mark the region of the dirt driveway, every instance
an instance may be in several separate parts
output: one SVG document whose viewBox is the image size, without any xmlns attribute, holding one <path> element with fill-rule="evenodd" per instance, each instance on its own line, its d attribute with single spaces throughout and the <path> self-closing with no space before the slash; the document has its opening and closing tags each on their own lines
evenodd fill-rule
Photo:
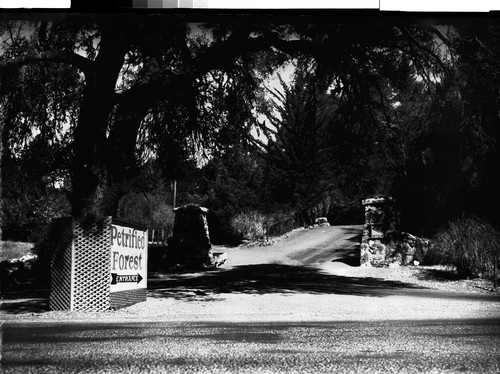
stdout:
<svg viewBox="0 0 500 374">
<path fill-rule="evenodd" d="M 335 260 L 341 260 L 354 266 L 359 264 L 359 245 L 361 241 L 362 225 L 336 226 L 318 227 L 311 229 L 296 230 L 279 238 L 275 239 L 273 244 L 269 246 L 263 246 L 226 248 L 214 247 L 215 250 L 225 250 L 228 254 L 228 261 L 226 266 L 233 266 L 272 263 L 291 265 L 310 265 L 319 266 Z"/>
<path fill-rule="evenodd" d="M 277 240 L 273 246 L 228 248 L 228 263 L 222 268 L 211 271 L 190 273 L 158 274 L 148 280 L 148 301 L 118 310 L 94 313 L 47 311 L 47 299 L 3 300 L 2 312 L 4 320 L 18 320 L 23 322 L 52 321 L 206 321 L 278 321 L 373 321 L 500 318 L 500 298 L 497 292 L 491 292 L 483 281 L 452 279 L 444 269 L 419 267 L 373 268 L 353 266 L 359 259 L 357 248 L 360 236 L 360 226 L 344 226 L 340 227 L 322 227 L 294 232 Z"/>
</svg>

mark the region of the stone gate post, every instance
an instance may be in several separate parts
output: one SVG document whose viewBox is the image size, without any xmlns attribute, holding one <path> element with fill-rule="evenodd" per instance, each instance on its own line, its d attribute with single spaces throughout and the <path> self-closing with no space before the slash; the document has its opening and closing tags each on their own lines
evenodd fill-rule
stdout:
<svg viewBox="0 0 500 374">
<path fill-rule="evenodd" d="M 395 239 L 398 230 L 399 220 L 395 207 L 395 200 L 390 197 L 377 197 L 368 199 L 361 201 L 365 208 L 365 223 L 363 229 L 363 233 L 361 247 L 361 265 L 369 266 L 376 265 L 380 265 L 400 260 L 393 257 L 398 255 Z"/>
<path fill-rule="evenodd" d="M 207 215 L 208 209 L 195 204 L 190 204 L 174 209 L 175 217 L 173 236 L 171 244 L 173 248 L 171 252 L 175 261 L 180 265 L 197 268 L 205 268 L 214 266 L 214 261 L 212 252 L 207 219 Z"/>
</svg>

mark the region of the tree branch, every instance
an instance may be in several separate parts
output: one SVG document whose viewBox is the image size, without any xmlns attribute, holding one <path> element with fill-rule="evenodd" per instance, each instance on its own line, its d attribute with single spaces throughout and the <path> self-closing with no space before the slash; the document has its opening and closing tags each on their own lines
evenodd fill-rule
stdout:
<svg viewBox="0 0 500 374">
<path fill-rule="evenodd" d="M 213 69 L 226 68 L 232 68 L 234 59 L 243 54 L 257 52 L 269 48 L 270 44 L 262 37 L 251 38 L 230 37 L 228 40 L 219 45 L 211 47 L 199 57 L 192 60 L 191 76 L 200 76 Z"/>
<path fill-rule="evenodd" d="M 329 49 L 325 45 L 325 43 L 309 41 L 301 40 L 284 40 L 279 37 L 277 33 L 269 33 L 264 36 L 270 45 L 283 52 L 289 54 L 294 54 L 301 53 L 308 54 L 314 57 L 319 57 L 317 56 L 328 54 Z"/>
<path fill-rule="evenodd" d="M 440 67 L 445 71 L 448 70 L 446 66 L 440 58 L 439 56 L 438 56 L 431 50 L 420 43 L 406 30 L 401 28 L 400 30 L 412 45 L 421 50 L 431 57 L 435 62 L 437 62 Z"/>
<path fill-rule="evenodd" d="M 262 36 L 253 37 L 246 35 L 243 38 L 240 34 L 229 38 L 224 42 L 208 49 L 201 57 L 193 59 L 192 64 L 192 74 L 198 76 L 202 75 L 211 70 L 218 68 L 225 68 L 232 67 L 234 58 L 246 54 L 267 50 L 273 47 L 284 53 L 291 54 L 303 53 L 311 55 L 315 57 L 326 55 L 324 43 L 300 40 L 282 40 L 277 33 L 268 33 Z"/>
<path fill-rule="evenodd" d="M 443 43 L 449 47 L 451 44 L 448 38 L 441 33 L 436 27 L 431 27 L 430 29 L 432 33 L 434 33 Z"/>
<path fill-rule="evenodd" d="M 164 73 L 153 76 L 146 76 L 141 79 L 128 90 L 117 96 L 122 99 L 131 95 L 135 95 L 138 90 L 150 95 L 154 92 L 147 87 L 155 88 L 155 95 L 162 94 L 172 90 L 170 87 L 178 87 L 184 84 L 190 84 L 195 79 L 215 69 L 223 69 L 230 70 L 234 68 L 234 61 L 236 57 L 246 54 L 262 51 L 273 47 L 285 53 L 303 53 L 315 55 L 320 55 L 325 48 L 321 43 L 315 43 L 308 41 L 295 40 L 289 41 L 280 39 L 276 33 L 270 33 L 264 36 L 251 37 L 246 33 L 239 33 L 229 38 L 224 42 L 209 48 L 202 55 L 185 62 L 183 70 L 171 71 L 165 71 Z"/>
<path fill-rule="evenodd" d="M 39 53 L 22 56 L 17 58 L 0 62 L 0 71 L 14 68 L 20 66 L 42 62 L 58 62 L 67 63 L 76 67 L 83 71 L 86 75 L 92 68 L 94 62 L 78 54 L 69 52 L 57 51 L 44 51 Z"/>
</svg>

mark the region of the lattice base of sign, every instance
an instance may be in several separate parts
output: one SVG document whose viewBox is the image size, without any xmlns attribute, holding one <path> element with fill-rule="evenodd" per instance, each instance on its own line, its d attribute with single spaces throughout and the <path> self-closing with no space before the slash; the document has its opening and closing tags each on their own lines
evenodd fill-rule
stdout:
<svg viewBox="0 0 500 374">
<path fill-rule="evenodd" d="M 141 302 L 146 301 L 147 293 L 146 289 L 138 289 L 134 290 L 130 290 L 110 293 L 110 307 L 113 309 L 118 309 L 135 304 Z"/>
<path fill-rule="evenodd" d="M 69 218 L 54 220 L 51 236 L 53 247 L 51 266 L 51 288 L 49 306 L 53 310 L 90 311 L 101 311 L 110 309 L 110 273 L 111 261 L 110 257 L 111 237 L 111 217 L 107 217 L 99 221 L 90 223 L 82 222 Z"/>
<path fill-rule="evenodd" d="M 71 295 L 72 273 L 73 229 L 71 219 L 64 218 L 53 220 L 49 237 L 52 250 L 51 259 L 51 282 L 49 304 L 51 310 L 71 310 Z"/>
</svg>

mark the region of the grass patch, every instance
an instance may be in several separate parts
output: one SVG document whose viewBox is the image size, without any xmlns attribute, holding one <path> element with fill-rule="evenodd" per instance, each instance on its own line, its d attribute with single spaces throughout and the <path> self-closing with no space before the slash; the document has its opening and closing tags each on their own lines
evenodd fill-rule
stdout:
<svg viewBox="0 0 500 374">
<path fill-rule="evenodd" d="M 0 261 L 8 260 L 13 259 L 19 258 L 27 254 L 31 254 L 34 246 L 34 243 L 24 242 L 3 241 L 0 253 Z"/>
<path fill-rule="evenodd" d="M 458 275 L 465 277 L 476 277 L 489 278 L 493 276 L 494 270 L 494 259 L 500 248 L 500 233 L 493 228 L 490 224 L 474 217 L 463 217 L 450 222 L 447 225 L 438 235 L 432 256 L 438 259 L 441 263 L 454 265 Z"/>
</svg>

